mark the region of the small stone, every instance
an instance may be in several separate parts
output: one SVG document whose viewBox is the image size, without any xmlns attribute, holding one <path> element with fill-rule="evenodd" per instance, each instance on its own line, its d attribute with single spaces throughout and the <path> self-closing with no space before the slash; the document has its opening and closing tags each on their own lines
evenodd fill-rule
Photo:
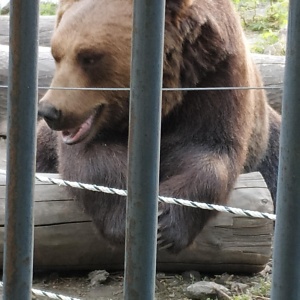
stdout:
<svg viewBox="0 0 300 300">
<path fill-rule="evenodd" d="M 197 271 L 192 270 L 190 271 L 186 271 L 182 273 L 182 278 L 185 280 L 192 280 L 190 281 L 195 282 L 200 281 L 201 277 L 200 273 Z"/>
<path fill-rule="evenodd" d="M 227 295 L 231 293 L 230 292 L 227 288 L 221 285 L 217 284 L 213 282 L 200 281 L 198 282 L 193 284 L 188 287 L 187 288 L 187 296 L 191 299 L 205 300 L 208 298 L 224 300 L 227 300 L 231 298 Z"/>
<path fill-rule="evenodd" d="M 157 279 L 164 279 L 166 276 L 166 274 L 164 273 L 157 273 L 156 276 Z"/>
<path fill-rule="evenodd" d="M 266 265 L 265 269 L 260 272 L 261 275 L 265 277 L 270 274 L 272 274 L 272 267 L 270 265 Z"/>
<path fill-rule="evenodd" d="M 97 270 L 90 272 L 88 275 L 88 277 L 91 283 L 91 286 L 94 286 L 102 283 L 106 281 L 109 275 L 109 273 L 105 270 Z"/>
<path fill-rule="evenodd" d="M 230 282 L 230 287 L 231 291 L 236 291 L 234 292 L 240 293 L 244 292 L 250 287 L 246 284 L 237 282 Z"/>
</svg>

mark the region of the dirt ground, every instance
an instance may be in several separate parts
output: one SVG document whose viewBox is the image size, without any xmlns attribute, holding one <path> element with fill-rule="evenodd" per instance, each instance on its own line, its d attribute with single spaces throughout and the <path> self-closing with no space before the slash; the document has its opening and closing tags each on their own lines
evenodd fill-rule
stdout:
<svg viewBox="0 0 300 300">
<path fill-rule="evenodd" d="M 262 272 L 251 276 L 247 275 L 235 275 L 231 274 L 211 275 L 207 275 L 194 271 L 189 271 L 179 274 L 172 274 L 158 273 L 156 277 L 156 300 L 163 300 L 174 299 L 183 300 L 192 299 L 187 296 L 186 290 L 188 286 L 198 281 L 203 281 L 214 282 L 225 286 L 230 291 L 219 297 L 212 298 L 214 299 L 251 300 L 266 300 L 270 298 L 271 274 L 272 267 L 270 262 Z M 35 274 L 33 282 L 33 288 L 66 296 L 78 298 L 84 300 L 119 300 L 123 299 L 123 272 L 115 272 L 108 275 L 107 279 L 101 283 L 96 281 L 97 275 L 90 273 L 73 273 L 69 274 L 63 273 L 39 274 Z M 33 299 L 46 299 L 43 297 L 37 297 L 33 296 Z M 210 297 L 202 299 L 212 300 Z"/>
</svg>

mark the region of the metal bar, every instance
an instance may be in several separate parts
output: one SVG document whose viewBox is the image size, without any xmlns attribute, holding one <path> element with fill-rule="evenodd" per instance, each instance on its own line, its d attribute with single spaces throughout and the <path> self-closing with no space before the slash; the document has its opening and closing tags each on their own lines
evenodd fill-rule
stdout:
<svg viewBox="0 0 300 300">
<path fill-rule="evenodd" d="M 38 46 L 38 29 L 39 1 L 33 0 L 15 0 L 10 2 L 10 39 L 8 109 L 7 175 L 5 231 L 4 264 L 4 300 L 31 300 L 33 245 L 33 197 L 35 162 L 35 134 L 37 110 L 37 68 Z"/>
<path fill-rule="evenodd" d="M 289 19 L 288 30 L 287 51 L 283 99 L 281 143 L 278 186 L 277 209 L 277 219 L 275 229 L 274 265 L 271 298 L 273 300 L 281 300 L 286 299 L 293 300 L 300 299 L 300 226 L 300 138 L 300 53 L 299 49 L 300 41 L 300 2 L 297 0 L 290 0 L 289 5 Z"/>
<path fill-rule="evenodd" d="M 165 9 L 165 1 L 159 0 L 134 0 L 131 83 L 129 149 L 128 192 L 126 234 L 125 275 L 124 294 L 124 300 L 154 300 L 155 288 L 157 212 L 157 205 L 159 174 L 160 123 L 161 111 L 162 66 L 163 58 L 164 19 Z"/>
</svg>

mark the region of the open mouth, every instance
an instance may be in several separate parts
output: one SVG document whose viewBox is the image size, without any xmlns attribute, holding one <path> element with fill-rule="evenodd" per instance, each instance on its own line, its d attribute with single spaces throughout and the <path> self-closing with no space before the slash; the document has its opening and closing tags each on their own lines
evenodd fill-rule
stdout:
<svg viewBox="0 0 300 300">
<path fill-rule="evenodd" d="M 90 133 L 92 129 L 94 121 L 101 113 L 103 106 L 102 104 L 101 106 L 94 110 L 90 116 L 79 126 L 71 129 L 63 130 L 61 132 L 62 139 L 65 144 L 71 145 L 76 144 L 84 140 Z"/>
</svg>

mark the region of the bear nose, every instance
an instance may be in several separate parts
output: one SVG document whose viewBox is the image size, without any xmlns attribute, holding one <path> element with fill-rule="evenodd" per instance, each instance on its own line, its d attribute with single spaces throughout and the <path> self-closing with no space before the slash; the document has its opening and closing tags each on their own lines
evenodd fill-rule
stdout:
<svg viewBox="0 0 300 300">
<path fill-rule="evenodd" d="M 59 110 L 54 106 L 52 104 L 40 102 L 38 109 L 38 114 L 39 116 L 44 118 L 48 125 L 53 129 L 54 129 L 59 126 L 60 121 L 61 117 L 61 111 Z"/>
</svg>

